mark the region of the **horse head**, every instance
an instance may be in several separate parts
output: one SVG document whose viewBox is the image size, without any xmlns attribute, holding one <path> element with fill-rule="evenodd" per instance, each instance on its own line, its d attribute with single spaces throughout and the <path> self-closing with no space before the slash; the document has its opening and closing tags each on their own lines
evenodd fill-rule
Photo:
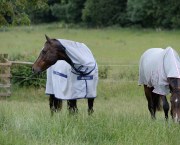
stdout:
<svg viewBox="0 0 180 145">
<path fill-rule="evenodd" d="M 170 97 L 171 105 L 171 115 L 174 121 L 176 122 L 180 122 L 180 79 L 178 78 L 168 78 L 169 83 L 171 92 L 171 99 Z"/>
<path fill-rule="evenodd" d="M 46 39 L 46 41 L 43 48 L 42 49 L 37 59 L 34 64 L 33 63 L 32 69 L 34 73 L 42 73 L 40 72 L 44 71 L 49 68 L 49 67 L 57 62 L 57 60 L 64 60 L 68 62 L 69 63 L 70 63 L 70 59 L 69 58 L 65 52 L 65 49 L 58 40 L 54 39 L 50 39 L 49 37 L 45 35 Z"/>
</svg>

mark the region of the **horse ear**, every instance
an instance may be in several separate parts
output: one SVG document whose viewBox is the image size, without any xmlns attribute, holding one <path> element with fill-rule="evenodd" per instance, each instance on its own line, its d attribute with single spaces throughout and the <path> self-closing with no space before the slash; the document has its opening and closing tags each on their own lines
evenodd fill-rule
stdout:
<svg viewBox="0 0 180 145">
<path fill-rule="evenodd" d="M 45 34 L 45 35 L 47 42 L 51 43 L 51 39 Z"/>
</svg>

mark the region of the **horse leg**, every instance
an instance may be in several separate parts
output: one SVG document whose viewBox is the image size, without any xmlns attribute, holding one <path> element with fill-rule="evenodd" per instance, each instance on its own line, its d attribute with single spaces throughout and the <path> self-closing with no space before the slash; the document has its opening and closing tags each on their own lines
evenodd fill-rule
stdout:
<svg viewBox="0 0 180 145">
<path fill-rule="evenodd" d="M 163 109 L 165 114 L 165 118 L 167 121 L 168 117 L 169 105 L 169 104 L 167 100 L 166 96 L 161 95 L 161 97 L 163 104 Z"/>
<path fill-rule="evenodd" d="M 145 85 L 144 84 L 144 89 L 145 95 L 147 99 L 148 103 L 148 108 L 151 115 L 151 118 L 154 119 L 155 119 L 155 114 L 153 101 L 152 96 L 152 88 L 150 88 Z"/>
<path fill-rule="evenodd" d="M 49 97 L 49 105 L 51 113 L 51 116 L 53 116 L 54 112 L 54 95 L 52 93 Z"/>
<path fill-rule="evenodd" d="M 61 110 L 62 108 L 62 100 L 54 97 L 54 102 L 55 112 L 57 112 Z"/>
<path fill-rule="evenodd" d="M 156 110 L 160 110 L 161 109 L 160 100 L 160 95 L 152 92 L 153 88 L 152 87 L 151 94 L 153 102 L 153 107 L 154 115 L 155 117 L 156 111 Z"/>
<path fill-rule="evenodd" d="M 88 101 L 88 115 L 90 115 L 94 112 L 93 108 L 94 98 L 89 98 Z"/>
<path fill-rule="evenodd" d="M 78 112 L 77 104 L 77 100 L 68 100 L 67 103 L 68 109 L 70 114 L 74 114 Z"/>
<path fill-rule="evenodd" d="M 49 97 L 49 104 L 51 112 L 51 115 L 55 114 L 53 113 L 59 111 L 62 109 L 62 100 L 60 99 L 55 98 L 54 94 L 51 94 Z"/>
</svg>

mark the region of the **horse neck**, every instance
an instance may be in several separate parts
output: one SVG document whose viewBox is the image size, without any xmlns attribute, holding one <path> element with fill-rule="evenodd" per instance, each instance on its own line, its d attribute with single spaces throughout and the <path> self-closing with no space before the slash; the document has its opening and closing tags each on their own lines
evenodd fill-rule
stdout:
<svg viewBox="0 0 180 145">
<path fill-rule="evenodd" d="M 60 56 L 59 60 L 64 60 L 73 67 L 74 66 L 72 61 L 66 53 L 65 51 L 64 54 L 65 58 L 61 58 Z"/>
<path fill-rule="evenodd" d="M 64 60 L 73 67 L 74 66 L 72 61 L 69 57 L 65 51 L 65 47 L 60 43 L 62 42 L 57 41 L 59 40 L 54 39 L 58 44 L 59 50 L 64 50 L 62 51 L 57 51 L 59 52 L 59 56 L 58 60 Z"/>
</svg>

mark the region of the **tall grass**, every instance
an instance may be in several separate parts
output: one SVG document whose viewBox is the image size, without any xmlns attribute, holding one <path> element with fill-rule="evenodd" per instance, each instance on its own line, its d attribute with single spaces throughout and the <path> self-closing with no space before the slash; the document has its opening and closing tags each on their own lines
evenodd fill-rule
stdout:
<svg viewBox="0 0 180 145">
<path fill-rule="evenodd" d="M 152 121 L 147 107 L 147 102 L 144 96 L 143 88 L 137 85 L 138 75 L 138 65 L 128 66 L 101 66 L 104 64 L 138 64 L 139 58 L 143 51 L 151 47 L 165 47 L 170 45 L 180 52 L 179 45 L 180 31 L 163 31 L 128 29 L 117 28 L 97 29 L 75 29 L 64 28 L 59 24 L 9 28 L 0 32 L 0 53 L 8 53 L 11 58 L 19 54 L 24 56 L 29 60 L 34 61 L 36 58 L 45 41 L 44 34 L 50 35 L 50 37 L 70 39 L 78 41 L 85 42 L 92 50 L 98 62 L 100 71 L 104 71 L 104 79 L 99 79 L 98 91 L 98 95 L 95 101 L 94 107 L 95 113 L 91 116 L 87 116 L 87 100 L 78 100 L 79 113 L 73 116 L 69 115 L 67 109 L 66 103 L 64 100 L 62 111 L 51 117 L 48 105 L 48 98 L 44 94 L 44 88 L 41 89 L 12 86 L 12 96 L 8 98 L 1 98 L 0 103 L 0 145 L 55 145 L 176 145 L 180 144 L 179 136 L 180 136 L 179 124 L 175 124 L 169 117 L 169 121 L 165 122 L 163 112 L 158 112 L 156 120 Z"/>
<path fill-rule="evenodd" d="M 134 82 L 115 82 L 100 80 L 98 88 L 98 95 L 95 101 L 94 107 L 95 111 L 92 116 L 88 116 L 87 109 L 87 104 L 86 100 L 78 100 L 79 113 L 73 116 L 69 115 L 65 100 L 63 103 L 63 108 L 61 112 L 57 113 L 51 118 L 47 100 L 47 98 L 41 101 L 37 99 L 30 100 L 33 90 L 28 94 L 26 94 L 27 100 L 0 100 L 0 144 L 7 145 L 7 144 L 22 145 L 26 144 L 29 145 L 33 144 L 36 145 L 60 145 L 62 144 L 71 145 L 130 145 L 143 144 L 150 145 L 163 145 L 165 144 L 170 145 L 179 144 L 179 134 L 180 136 L 179 124 L 175 124 L 170 118 L 166 123 L 163 112 L 158 112 L 156 121 L 151 120 L 147 107 L 147 102 L 140 87 Z M 20 89 L 23 95 L 23 89 Z"/>
<path fill-rule="evenodd" d="M 100 82 L 101 91 L 104 90 L 109 94 L 104 94 L 100 92 L 100 94 L 95 101 L 95 107 L 94 105 L 95 113 L 91 116 L 87 116 L 87 102 L 84 100 L 78 100 L 79 113 L 73 116 L 69 115 L 66 109 L 66 103 L 65 103 L 62 111 L 51 117 L 47 102 L 33 102 L 1 101 L 0 104 L 0 144 L 31 145 L 29 144 L 40 145 L 59 145 L 63 144 L 70 145 L 119 145 L 143 144 L 150 145 L 179 144 L 179 134 L 180 136 L 179 124 L 174 124 L 171 119 L 167 123 L 164 119 L 164 116 L 162 112 L 157 114 L 157 120 L 152 121 L 147 110 L 147 106 L 145 98 L 142 95 L 141 89 L 135 84 L 127 84 L 117 83 L 113 84 Z"/>
</svg>

